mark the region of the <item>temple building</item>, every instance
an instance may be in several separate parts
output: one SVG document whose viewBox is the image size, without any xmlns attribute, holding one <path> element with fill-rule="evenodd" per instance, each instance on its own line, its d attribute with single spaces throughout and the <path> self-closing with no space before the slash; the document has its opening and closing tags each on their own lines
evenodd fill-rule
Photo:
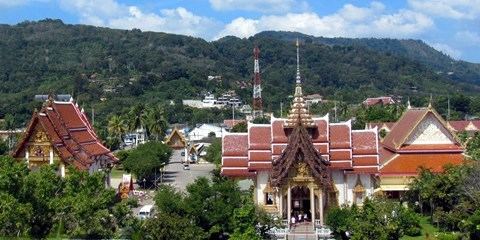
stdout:
<svg viewBox="0 0 480 240">
<path fill-rule="evenodd" d="M 180 130 L 175 127 L 172 131 L 171 134 L 166 137 L 165 144 L 166 144 L 172 148 L 175 149 L 183 149 L 187 147 L 187 141 L 183 134 L 180 131 Z"/>
<path fill-rule="evenodd" d="M 108 171 L 118 160 L 109 149 L 105 147 L 95 133 L 93 128 L 84 112 L 71 100 L 66 102 L 53 100 L 50 96 L 44 103 L 40 111 L 35 110 L 23 136 L 13 153 L 13 157 L 17 159 L 26 161 L 30 169 L 34 169 L 47 164 L 59 164 L 59 174 L 64 177 L 66 173 L 67 166 L 72 166 L 80 170 L 84 170 L 92 173 L 96 171 L 104 170 Z"/>
<path fill-rule="evenodd" d="M 417 175 L 419 167 L 427 168 L 434 172 L 442 172 L 444 165 L 451 164 L 455 165 L 460 164 L 464 161 L 464 148 L 456 136 L 451 130 L 448 125 L 443 119 L 431 106 L 424 108 L 409 108 L 393 126 L 390 131 L 380 143 L 380 156 L 381 161 L 379 174 L 380 180 L 380 190 L 389 196 L 395 198 L 399 197 L 408 189 L 408 185 L 413 177 Z"/>
<path fill-rule="evenodd" d="M 299 216 L 318 225 L 323 225 L 327 209 L 333 206 L 350 205 L 354 204 L 362 205 L 365 198 L 378 194 L 385 194 L 392 197 L 399 196 L 416 174 L 419 167 L 431 168 L 435 172 L 442 171 L 443 165 L 448 163 L 459 164 L 463 161 L 463 148 L 438 114 L 431 108 L 410 108 L 397 123 L 393 124 L 382 142 L 377 129 L 352 130 L 351 121 L 331 123 L 328 115 L 318 118 L 312 117 L 309 113 L 302 90 L 302 84 L 299 67 L 298 44 L 297 42 L 297 65 L 296 84 L 294 98 L 287 118 L 271 118 L 270 124 L 258 124 L 248 123 L 248 131 L 244 133 L 227 133 L 222 139 L 222 163 L 221 174 L 228 177 L 254 180 L 254 199 L 257 205 L 261 206 L 268 212 L 286 220 Z"/>
<path fill-rule="evenodd" d="M 374 194 L 375 184 L 375 179 L 379 169 L 378 134 L 376 129 L 370 130 L 352 130 L 350 121 L 338 123 L 330 123 L 328 115 L 321 118 L 314 118 L 309 115 L 302 90 L 302 85 L 298 62 L 298 45 L 297 48 L 297 70 L 295 94 L 288 118 L 283 119 L 272 118 L 270 124 L 248 124 L 248 133 L 230 133 L 223 137 L 222 166 L 221 173 L 226 176 L 253 179 L 255 187 L 254 196 L 256 204 L 264 207 L 268 212 L 278 215 L 285 219 L 300 215 L 311 221 L 318 220 L 319 224 L 323 224 L 324 214 L 328 207 L 356 203 L 361 204 L 366 197 Z"/>
</svg>

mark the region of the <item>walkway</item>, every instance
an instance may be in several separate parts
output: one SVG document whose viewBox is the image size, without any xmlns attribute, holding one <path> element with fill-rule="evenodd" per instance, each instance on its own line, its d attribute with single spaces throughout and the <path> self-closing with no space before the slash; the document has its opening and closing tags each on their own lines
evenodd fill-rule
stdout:
<svg viewBox="0 0 480 240">
<path fill-rule="evenodd" d="M 316 236 L 314 230 L 313 232 L 313 228 L 312 223 L 305 222 L 307 223 L 300 223 L 293 227 L 288 235 L 288 240 L 316 240 Z"/>
</svg>

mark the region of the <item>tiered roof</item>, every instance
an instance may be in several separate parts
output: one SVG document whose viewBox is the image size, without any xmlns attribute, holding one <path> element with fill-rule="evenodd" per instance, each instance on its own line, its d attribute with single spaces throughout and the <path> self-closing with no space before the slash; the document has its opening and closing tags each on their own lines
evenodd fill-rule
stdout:
<svg viewBox="0 0 480 240">
<path fill-rule="evenodd" d="M 427 108 L 412 108 L 407 110 L 392 128 L 390 133 L 385 138 L 382 143 L 381 157 L 382 163 L 380 170 L 381 175 L 416 175 L 419 167 L 428 168 L 435 172 L 439 172 L 443 171 L 443 165 L 448 164 L 460 164 L 464 158 L 463 153 L 464 149 L 457 138 L 449 129 L 447 124 L 433 108 L 429 107 Z"/>
<path fill-rule="evenodd" d="M 78 168 L 83 170 L 87 169 L 98 160 L 103 160 L 107 163 L 113 163 L 119 161 L 109 149 L 104 146 L 98 138 L 86 115 L 73 101 L 65 102 L 58 102 L 49 98 L 40 111 L 35 111 L 23 137 L 12 155 L 17 158 L 24 157 L 26 146 L 35 130 L 40 126 L 45 132 L 49 140 L 62 160 L 67 164 L 71 164 Z"/>
</svg>

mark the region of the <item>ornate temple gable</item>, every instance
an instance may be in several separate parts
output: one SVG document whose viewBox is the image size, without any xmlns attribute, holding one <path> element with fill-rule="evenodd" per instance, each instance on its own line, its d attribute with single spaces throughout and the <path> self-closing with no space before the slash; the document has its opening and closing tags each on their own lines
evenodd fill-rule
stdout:
<svg viewBox="0 0 480 240">
<path fill-rule="evenodd" d="M 34 112 L 24 135 L 13 154 L 13 157 L 20 159 L 27 159 L 28 162 L 33 162 L 42 155 L 47 155 L 48 163 L 53 163 L 54 159 L 60 159 L 62 163 L 73 165 L 79 169 L 87 170 L 94 164 L 99 161 L 103 164 L 109 164 L 118 161 L 113 155 L 110 150 L 104 147 L 94 132 L 84 113 L 72 102 L 57 102 L 50 98 L 44 104 L 41 110 Z M 30 147 L 29 151 L 25 151 L 25 148 L 31 146 L 42 146 L 44 147 Z M 48 153 L 46 148 L 45 146 L 49 146 Z"/>
<path fill-rule="evenodd" d="M 456 142 L 453 136 L 445 126 L 443 126 L 441 122 L 432 114 L 428 114 L 417 126 L 407 139 L 404 144 L 410 145 L 427 144 L 455 144 Z"/>
<path fill-rule="evenodd" d="M 166 142 L 166 144 L 173 148 L 179 149 L 180 148 L 185 148 L 186 146 L 186 140 L 184 136 L 180 132 L 177 128 L 174 128 L 172 132 L 167 138 L 165 142 Z"/>
<path fill-rule="evenodd" d="M 288 178 L 292 178 L 292 169 L 295 173 L 295 177 L 303 177 L 310 176 L 314 178 L 315 182 L 324 188 L 330 188 L 332 183 L 331 177 L 328 170 L 329 162 L 325 161 L 314 147 L 311 139 L 306 129 L 301 126 L 296 126 L 290 135 L 288 145 L 285 150 L 279 158 L 273 162 L 273 169 L 270 178 L 272 186 L 277 187 L 283 185 Z"/>
<path fill-rule="evenodd" d="M 393 151 L 416 150 L 419 146 L 430 149 L 437 148 L 440 150 L 449 150 L 453 149 L 457 150 L 461 149 L 461 145 L 455 136 L 450 131 L 447 124 L 433 108 L 429 107 L 430 108 L 414 108 L 410 109 L 405 113 L 402 116 L 394 126 L 389 134 L 383 139 L 383 145 L 387 148 Z"/>
</svg>

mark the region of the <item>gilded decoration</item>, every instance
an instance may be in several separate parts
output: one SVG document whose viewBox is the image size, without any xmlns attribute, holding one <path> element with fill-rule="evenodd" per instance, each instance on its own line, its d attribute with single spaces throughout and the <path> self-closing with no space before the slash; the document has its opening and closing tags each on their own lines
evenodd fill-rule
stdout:
<svg viewBox="0 0 480 240">
<path fill-rule="evenodd" d="M 37 130 L 34 136 L 33 141 L 33 142 L 38 143 L 44 143 L 49 142 L 48 136 L 47 135 L 44 131 L 38 130 Z"/>
<path fill-rule="evenodd" d="M 32 157 L 45 157 L 49 155 L 50 147 L 45 145 L 30 145 L 29 148 L 29 156 Z"/>
</svg>

